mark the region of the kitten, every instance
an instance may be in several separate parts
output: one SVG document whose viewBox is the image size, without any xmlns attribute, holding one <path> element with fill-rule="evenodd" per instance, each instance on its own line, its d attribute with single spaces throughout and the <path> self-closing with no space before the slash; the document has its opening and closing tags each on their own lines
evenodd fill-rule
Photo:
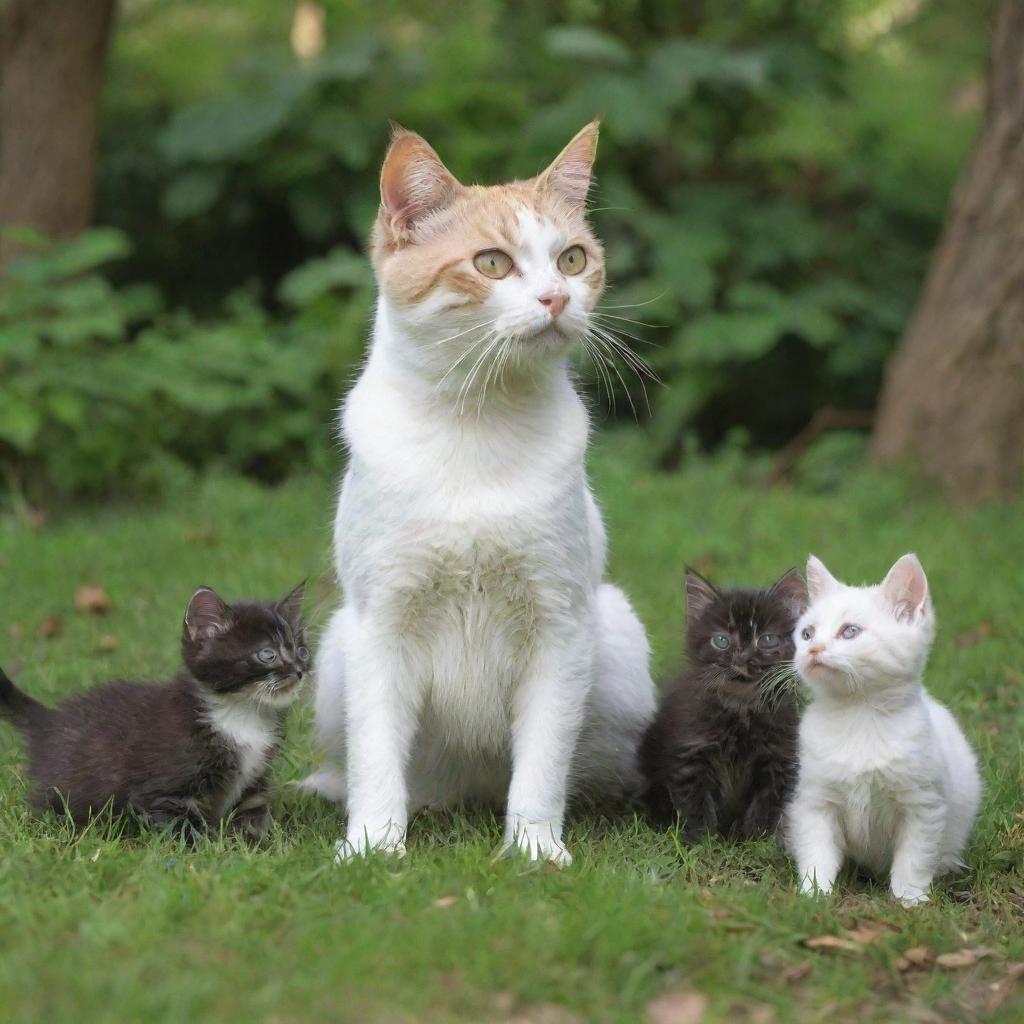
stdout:
<svg viewBox="0 0 1024 1024">
<path fill-rule="evenodd" d="M 892 893 L 908 907 L 926 900 L 932 879 L 958 866 L 979 806 L 981 786 L 975 755 L 951 713 L 924 691 L 922 677 L 935 628 L 926 575 L 916 556 L 907 553 L 894 564 L 881 585 L 858 587 L 843 585 L 812 555 L 806 568 L 812 602 L 797 627 L 795 664 L 813 697 L 800 726 L 800 772 L 795 796 L 788 813 L 788 844 L 795 858 L 803 892 L 830 892 L 845 857 L 878 873 L 889 873 Z"/>
<path fill-rule="evenodd" d="M 616 799 L 640 784 L 635 749 L 656 705 L 645 633 L 624 593 L 604 581 L 607 537 L 584 471 L 590 421 L 569 373 L 569 352 L 600 327 L 593 312 L 604 285 L 603 249 L 586 221 L 586 203 L 599 130 L 590 123 L 537 178 L 491 187 L 461 185 L 422 137 L 398 129 L 382 168 L 380 209 L 370 250 L 379 290 L 370 356 L 343 409 L 341 431 L 350 455 L 336 514 L 335 558 L 344 598 L 321 643 L 316 702 L 317 730 L 329 763 L 306 784 L 330 799 L 347 802 L 347 835 L 336 844 L 339 860 L 376 850 L 401 854 L 410 812 L 423 804 L 446 806 L 473 799 L 507 806 L 505 846 L 564 865 L 563 822 L 569 796 Z"/>
<path fill-rule="evenodd" d="M 156 685 L 119 681 L 96 687 L 50 709 L 21 691 L 0 670 L 0 716 L 15 725 L 27 740 L 31 804 L 36 809 L 68 813 L 78 826 L 108 806 L 116 814 L 127 813 L 153 826 L 184 827 L 189 835 L 206 832 L 233 813 L 230 827 L 255 840 L 272 825 L 266 797 L 267 771 L 281 739 L 284 710 L 294 701 L 310 668 L 310 654 L 303 641 L 300 586 L 277 603 L 239 601 L 228 606 L 211 588 L 199 588 L 191 598 L 185 614 L 181 643 L 184 667 L 168 684 Z"/>
<path fill-rule="evenodd" d="M 665 695 L 658 716 L 646 734 L 641 750 L 641 764 L 649 783 L 645 800 L 652 816 L 665 825 L 680 817 L 684 839 L 693 842 L 707 832 L 746 838 L 773 832 L 795 780 L 799 701 L 791 685 L 792 630 L 807 601 L 806 586 L 797 570 L 789 571 L 768 590 L 721 590 L 692 570 L 686 576 L 687 638 L 688 669 Z"/>
</svg>

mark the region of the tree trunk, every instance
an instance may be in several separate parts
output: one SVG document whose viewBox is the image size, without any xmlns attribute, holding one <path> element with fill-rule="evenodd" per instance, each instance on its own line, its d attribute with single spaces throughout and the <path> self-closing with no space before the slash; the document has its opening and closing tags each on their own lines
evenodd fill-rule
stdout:
<svg viewBox="0 0 1024 1024">
<path fill-rule="evenodd" d="M 904 340 L 887 369 L 873 441 L 873 453 L 881 462 L 911 457 L 961 499 L 980 500 L 1006 494 L 1019 486 L 1024 468 L 1024 0 L 1003 0 L 997 11 L 991 59 L 989 99 L 985 120 L 972 160 L 960 180 L 922 294 Z"/>
<path fill-rule="evenodd" d="M 93 212 L 98 106 L 104 60 L 113 21 L 115 0 L 0 0 L 0 227 L 28 225 L 53 238 L 71 237 L 88 225 Z M 0 264 L 15 251 L 14 243 L 0 239 Z"/>
</svg>

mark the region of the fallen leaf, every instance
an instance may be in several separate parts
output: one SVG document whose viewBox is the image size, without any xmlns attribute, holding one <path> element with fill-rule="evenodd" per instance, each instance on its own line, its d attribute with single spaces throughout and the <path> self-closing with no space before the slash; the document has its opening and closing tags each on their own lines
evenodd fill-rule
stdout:
<svg viewBox="0 0 1024 1024">
<path fill-rule="evenodd" d="M 782 975 L 787 984 L 794 984 L 800 981 L 813 971 L 814 965 L 812 961 L 806 961 L 789 969 Z"/>
<path fill-rule="evenodd" d="M 87 613 L 96 614 L 105 614 L 110 610 L 111 604 L 109 597 L 103 587 L 95 584 L 83 584 L 77 590 L 74 597 L 74 604 L 77 610 Z"/>
<path fill-rule="evenodd" d="M 896 958 L 893 962 L 893 964 L 898 971 L 902 973 L 908 971 L 912 965 L 910 961 L 904 957 L 901 956 Z"/>
<path fill-rule="evenodd" d="M 985 1009 L 990 1012 L 1000 1006 L 1013 993 L 1018 981 L 1024 973 L 1024 961 L 1007 965 L 1007 976 L 995 986 L 992 994 L 985 1003 Z"/>
<path fill-rule="evenodd" d="M 848 931 L 846 936 L 851 940 L 862 945 L 867 945 L 872 944 L 888 934 L 892 934 L 888 930 L 872 924 L 862 923 L 855 928 Z"/>
<path fill-rule="evenodd" d="M 119 642 L 116 636 L 109 634 L 105 634 L 99 638 L 98 647 L 105 652 L 112 652 L 118 649 Z"/>
<path fill-rule="evenodd" d="M 917 946 L 911 947 L 904 951 L 903 956 L 912 966 L 925 966 L 931 962 L 934 958 L 934 954 L 931 948 L 927 946 Z"/>
<path fill-rule="evenodd" d="M 38 630 L 40 638 L 45 639 L 52 639 L 61 635 L 63 631 L 63 620 L 58 616 L 52 616 L 42 622 Z"/>
<path fill-rule="evenodd" d="M 863 948 L 856 942 L 833 935 L 824 935 L 804 940 L 803 945 L 808 949 L 839 952 L 844 951 L 858 953 Z"/>
<path fill-rule="evenodd" d="M 450 895 L 436 899 L 432 902 L 432 906 L 437 909 L 446 910 L 454 906 L 459 901 L 457 896 Z"/>
<path fill-rule="evenodd" d="M 649 1001 L 646 1007 L 647 1017 L 650 1024 L 699 1024 L 708 1008 L 709 999 L 701 993 L 691 991 L 665 993 Z"/>
<path fill-rule="evenodd" d="M 942 954 L 936 957 L 936 965 L 947 970 L 954 970 L 967 968 L 973 966 L 985 957 L 992 955 L 993 951 L 982 947 L 966 948 L 956 951 Z"/>
</svg>

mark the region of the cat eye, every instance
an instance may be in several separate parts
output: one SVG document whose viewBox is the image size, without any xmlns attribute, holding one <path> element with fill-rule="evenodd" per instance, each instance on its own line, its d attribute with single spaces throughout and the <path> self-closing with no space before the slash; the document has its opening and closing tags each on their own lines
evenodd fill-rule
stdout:
<svg viewBox="0 0 1024 1024">
<path fill-rule="evenodd" d="M 272 664 L 277 658 L 277 651 L 273 648 L 268 647 L 260 650 L 257 655 L 258 659 L 265 664 Z"/>
<path fill-rule="evenodd" d="M 298 646 L 296 653 L 300 660 L 304 662 L 308 661 L 310 657 L 310 653 L 307 647 L 303 646 Z"/>
<path fill-rule="evenodd" d="M 562 273 L 568 276 L 573 276 L 582 272 L 587 263 L 586 253 L 581 245 L 575 245 L 568 248 L 558 257 L 557 266 Z"/>
<path fill-rule="evenodd" d="M 812 639 L 814 635 L 815 631 L 813 626 L 806 626 L 801 632 L 801 637 L 804 641 L 808 641 Z"/>
<path fill-rule="evenodd" d="M 760 649 L 773 649 L 779 646 L 779 638 L 777 634 L 768 633 L 762 635 L 758 638 L 757 645 Z"/>
<path fill-rule="evenodd" d="M 477 270 L 485 276 L 494 279 L 501 279 L 507 276 L 512 269 L 514 264 L 512 258 L 503 251 L 496 249 L 481 251 L 474 257 L 473 262 Z"/>
<path fill-rule="evenodd" d="M 852 624 L 848 624 L 842 627 L 838 635 L 842 638 L 848 640 L 852 639 L 858 635 L 862 631 L 861 627 Z"/>
<path fill-rule="evenodd" d="M 710 641 L 713 647 L 721 651 L 727 650 L 730 646 L 730 638 L 723 634 L 713 634 Z"/>
</svg>

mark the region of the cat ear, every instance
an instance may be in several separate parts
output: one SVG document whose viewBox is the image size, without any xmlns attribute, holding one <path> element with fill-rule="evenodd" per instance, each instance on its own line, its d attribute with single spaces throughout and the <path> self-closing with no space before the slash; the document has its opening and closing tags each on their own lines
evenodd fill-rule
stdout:
<svg viewBox="0 0 1024 1024">
<path fill-rule="evenodd" d="M 307 580 L 303 581 L 276 603 L 276 610 L 288 623 L 294 631 L 299 631 L 302 621 L 302 610 L 306 584 Z"/>
<path fill-rule="evenodd" d="M 400 234 L 406 232 L 418 219 L 431 212 L 448 207 L 462 187 L 448 170 L 432 147 L 417 134 L 395 125 L 391 143 L 382 167 L 380 180 L 381 214 L 392 229 Z"/>
<path fill-rule="evenodd" d="M 915 554 L 909 553 L 903 556 L 891 567 L 882 585 L 883 594 L 890 605 L 897 621 L 913 622 L 927 612 L 929 596 L 927 579 L 923 567 Z"/>
<path fill-rule="evenodd" d="M 193 595 L 188 604 L 185 615 L 184 626 L 190 637 L 194 641 L 211 638 L 224 632 L 230 624 L 230 610 L 223 600 L 209 587 L 200 587 Z"/>
<path fill-rule="evenodd" d="M 840 582 L 831 574 L 822 561 L 812 554 L 807 561 L 806 576 L 810 599 L 814 600 L 828 592 L 841 586 Z"/>
<path fill-rule="evenodd" d="M 807 608 L 808 602 L 807 584 L 799 571 L 795 568 L 788 570 L 775 584 L 770 590 L 771 597 L 781 599 L 790 609 L 795 619 L 799 618 Z"/>
<path fill-rule="evenodd" d="M 697 621 L 710 606 L 720 598 L 715 586 L 694 570 L 687 567 L 685 581 L 686 611 L 688 624 Z"/>
<path fill-rule="evenodd" d="M 592 170 L 595 159 L 599 133 L 599 121 L 595 120 L 581 129 L 550 165 L 537 178 L 538 186 L 557 192 L 575 206 L 585 205 L 592 179 Z"/>
</svg>

